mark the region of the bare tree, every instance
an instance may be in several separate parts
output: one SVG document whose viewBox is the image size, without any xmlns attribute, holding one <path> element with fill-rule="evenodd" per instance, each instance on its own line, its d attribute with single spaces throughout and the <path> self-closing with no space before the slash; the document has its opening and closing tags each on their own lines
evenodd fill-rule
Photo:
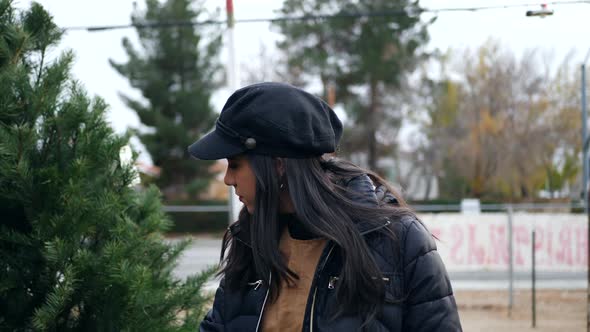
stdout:
<svg viewBox="0 0 590 332">
<path fill-rule="evenodd" d="M 418 93 L 424 119 L 420 123 L 423 139 L 416 147 L 416 160 L 422 164 L 424 176 L 436 175 L 443 195 L 457 198 L 467 195 L 478 197 L 503 197 L 507 199 L 531 199 L 548 181 L 558 188 L 566 182 L 574 182 L 577 172 L 575 159 L 579 151 L 579 124 L 576 105 L 576 79 L 569 66 L 570 61 L 567 57 L 555 73 L 551 72 L 548 57 L 539 57 L 539 52 L 532 50 L 526 52 L 519 58 L 496 42 L 490 41 L 474 51 L 465 51 L 460 58 L 452 81 L 445 62 L 440 66 L 445 68 L 437 81 L 423 77 L 421 89 Z"/>
</svg>

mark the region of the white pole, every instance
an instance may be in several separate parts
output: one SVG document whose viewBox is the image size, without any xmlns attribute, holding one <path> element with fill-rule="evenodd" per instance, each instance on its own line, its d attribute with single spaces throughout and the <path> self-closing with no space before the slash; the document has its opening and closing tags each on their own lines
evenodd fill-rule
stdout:
<svg viewBox="0 0 590 332">
<path fill-rule="evenodd" d="M 513 285 L 514 277 L 514 268 L 513 261 L 514 263 L 513 248 L 513 207 L 510 203 L 507 208 L 508 220 L 508 244 L 509 266 L 509 305 L 508 303 L 509 316 L 511 317 L 513 306 L 514 301 L 513 300 L 514 289 Z"/>
<path fill-rule="evenodd" d="M 588 197 L 588 144 L 587 121 L 586 88 L 586 70 L 585 66 L 590 56 L 590 49 L 589 49 L 583 62 L 581 67 L 582 71 L 582 97 L 582 117 L 583 137 L 582 152 L 584 160 L 583 177 L 584 206 L 587 216 L 588 216 L 587 239 L 590 240 L 590 206 L 589 208 L 590 197 Z M 590 246 L 588 252 L 588 261 L 587 278 L 588 282 L 587 293 L 587 301 L 586 330 L 590 332 Z"/>
<path fill-rule="evenodd" d="M 226 5 L 228 25 L 227 35 L 228 41 L 228 55 L 229 59 L 228 68 L 228 82 L 231 93 L 238 89 L 239 84 L 238 69 L 236 65 L 236 60 L 234 40 L 234 24 L 233 0 L 226 0 Z M 242 205 L 239 200 L 235 192 L 234 187 L 230 186 L 228 196 L 228 215 L 230 224 L 237 220 Z"/>
</svg>

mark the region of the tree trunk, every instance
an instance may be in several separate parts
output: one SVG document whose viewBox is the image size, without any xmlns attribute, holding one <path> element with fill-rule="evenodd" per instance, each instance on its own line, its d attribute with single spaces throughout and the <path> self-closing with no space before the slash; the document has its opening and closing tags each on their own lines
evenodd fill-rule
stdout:
<svg viewBox="0 0 590 332">
<path fill-rule="evenodd" d="M 378 101 L 377 83 L 373 79 L 370 84 L 370 103 L 368 111 L 367 124 L 368 150 L 368 168 L 372 170 L 376 170 L 377 165 L 377 143 L 376 139 L 377 123 Z"/>
<path fill-rule="evenodd" d="M 431 189 L 431 183 L 434 177 L 435 176 L 433 176 L 427 172 L 426 171 L 423 175 L 426 182 L 426 186 L 424 194 L 423 200 L 428 200 L 430 195 Z"/>
</svg>

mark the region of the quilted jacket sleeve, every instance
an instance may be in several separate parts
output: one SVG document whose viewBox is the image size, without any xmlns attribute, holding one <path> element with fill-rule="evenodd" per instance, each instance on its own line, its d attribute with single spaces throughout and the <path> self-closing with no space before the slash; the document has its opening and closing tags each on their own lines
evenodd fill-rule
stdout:
<svg viewBox="0 0 590 332">
<path fill-rule="evenodd" d="M 433 237 L 419 221 L 414 220 L 408 224 L 404 240 L 403 263 L 405 267 L 404 272 L 404 282 L 407 295 L 403 321 L 403 331 L 413 331 L 417 332 L 424 331 L 462 331 L 455 300 L 449 278 L 444 265 L 437 251 Z"/>
<path fill-rule="evenodd" d="M 222 279 L 218 288 L 216 292 L 212 309 L 208 312 L 203 320 L 200 325 L 200 332 L 220 332 L 224 331 L 223 309 L 224 291 L 224 279 Z"/>
</svg>

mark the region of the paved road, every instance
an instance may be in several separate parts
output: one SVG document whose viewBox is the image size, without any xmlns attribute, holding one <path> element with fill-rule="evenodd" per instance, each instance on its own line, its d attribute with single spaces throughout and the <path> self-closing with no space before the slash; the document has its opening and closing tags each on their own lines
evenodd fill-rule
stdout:
<svg viewBox="0 0 590 332">
<path fill-rule="evenodd" d="M 183 278 L 191 274 L 195 274 L 209 266 L 212 266 L 218 263 L 221 246 L 221 239 L 198 238 L 194 240 L 193 244 L 184 254 L 180 261 L 175 273 L 178 277 Z M 508 289 L 509 285 L 507 271 L 450 271 L 449 273 L 454 289 Z M 580 289 L 587 288 L 587 276 L 586 272 L 557 272 L 537 271 L 537 288 L 542 289 L 554 288 L 557 289 Z M 515 273 L 514 278 L 514 289 L 531 289 L 531 272 L 520 271 Z M 216 284 L 213 280 L 208 286 L 207 289 L 215 289 Z"/>
<path fill-rule="evenodd" d="M 219 257 L 221 248 L 221 239 L 195 239 L 190 247 L 186 250 L 181 258 L 177 268 L 175 270 L 175 274 L 182 279 L 189 275 L 197 273 L 202 270 L 207 268 L 207 267 L 216 265 L 219 261 Z"/>
</svg>

